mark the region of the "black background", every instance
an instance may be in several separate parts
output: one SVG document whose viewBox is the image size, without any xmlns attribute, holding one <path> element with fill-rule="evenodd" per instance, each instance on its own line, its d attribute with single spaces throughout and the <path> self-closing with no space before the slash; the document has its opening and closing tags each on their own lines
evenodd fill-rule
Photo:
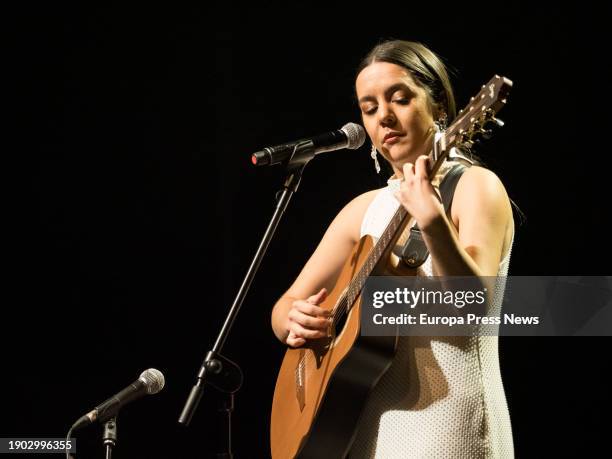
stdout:
<svg viewBox="0 0 612 459">
<path fill-rule="evenodd" d="M 456 69 L 453 78 L 459 107 L 497 72 L 515 81 L 508 105 L 500 115 L 507 125 L 478 151 L 528 218 L 517 228 L 510 273 L 516 275 L 608 275 L 608 230 L 602 222 L 609 206 L 608 106 L 607 33 L 603 12 L 590 8 L 533 7 L 471 4 L 448 9 L 431 2 L 427 5 L 373 4 L 367 7 L 294 5 L 282 7 L 267 5 L 198 7 L 36 7 L 19 15 L 18 32 L 10 41 L 15 60 L 4 69 L 21 83 L 6 90 L 17 97 L 18 144 L 5 153 L 18 163 L 4 170 L 9 187 L 4 215 L 11 255 L 6 257 L 6 301 L 3 307 L 1 437 L 62 437 L 75 419 L 138 377 L 141 371 L 152 366 L 166 374 L 167 386 L 160 394 L 126 408 L 120 415 L 117 457 L 176 458 L 212 457 L 217 434 L 213 391 L 207 392 L 190 428 L 179 427 L 177 419 L 206 350 L 210 348 L 272 212 L 274 195 L 283 177 L 281 168 L 254 169 L 248 155 L 261 147 L 333 129 L 360 118 L 353 96 L 354 71 L 361 57 L 382 38 L 422 40 Z M 351 197 L 385 183 L 374 173 L 367 145 L 356 152 L 343 151 L 316 158 L 310 165 L 268 252 L 224 353 L 243 367 L 246 381 L 236 400 L 234 447 L 238 457 L 267 457 L 270 399 L 283 350 L 268 325 L 271 307 L 298 273 L 334 215 Z M 518 458 L 596 453 L 607 450 L 609 341 L 599 338 L 501 338 L 501 361 Z M 78 457 L 103 457 L 100 426 L 78 433 Z"/>
</svg>

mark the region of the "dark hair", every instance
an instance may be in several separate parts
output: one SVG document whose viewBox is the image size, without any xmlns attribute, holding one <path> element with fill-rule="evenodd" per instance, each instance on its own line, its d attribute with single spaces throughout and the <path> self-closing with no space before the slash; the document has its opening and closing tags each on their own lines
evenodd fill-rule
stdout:
<svg viewBox="0 0 612 459">
<path fill-rule="evenodd" d="M 456 117 L 456 105 L 453 91 L 445 65 L 437 55 L 421 43 L 409 41 L 391 40 L 379 44 L 373 48 L 361 62 L 357 70 L 357 75 L 365 68 L 375 62 L 384 62 L 396 64 L 408 70 L 416 81 L 424 88 L 429 95 L 434 106 L 434 117 L 437 111 L 439 116 L 444 112 L 449 123 Z"/>
</svg>

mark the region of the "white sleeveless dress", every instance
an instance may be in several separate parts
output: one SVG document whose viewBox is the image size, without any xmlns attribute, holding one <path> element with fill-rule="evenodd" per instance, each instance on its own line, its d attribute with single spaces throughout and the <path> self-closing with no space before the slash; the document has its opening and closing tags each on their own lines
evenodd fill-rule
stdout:
<svg viewBox="0 0 612 459">
<path fill-rule="evenodd" d="M 389 459 L 404 458 L 514 458 L 511 424 L 500 372 L 497 336 L 474 336 L 470 337 L 400 337 L 397 352 L 392 365 L 372 391 L 359 422 L 357 435 L 349 455 L 349 459 L 374 458 Z M 399 186 L 399 180 L 389 180 L 389 185 L 377 194 L 367 210 L 362 223 L 361 235 L 370 235 L 377 240 L 400 204 L 392 194 Z M 507 276 L 512 244 L 499 266 L 498 276 Z M 431 255 L 419 269 L 419 275 L 432 276 Z M 492 305 L 493 309 L 501 309 L 503 290 L 497 293 Z"/>
</svg>

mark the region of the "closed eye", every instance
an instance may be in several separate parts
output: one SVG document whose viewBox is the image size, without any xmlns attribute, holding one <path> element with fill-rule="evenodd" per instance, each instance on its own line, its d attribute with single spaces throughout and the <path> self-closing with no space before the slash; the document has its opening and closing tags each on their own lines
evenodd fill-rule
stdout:
<svg viewBox="0 0 612 459">
<path fill-rule="evenodd" d="M 412 98 L 413 97 L 406 96 L 408 97 L 396 97 L 391 99 L 391 102 L 394 103 L 401 105 L 409 105 Z M 378 107 L 377 105 L 373 105 L 371 106 L 367 106 L 362 108 L 362 113 L 366 115 L 373 115 L 376 111 Z"/>
<path fill-rule="evenodd" d="M 362 112 L 367 115 L 371 115 L 375 113 L 377 109 L 377 106 L 370 106 L 372 107 L 362 108 Z"/>
</svg>

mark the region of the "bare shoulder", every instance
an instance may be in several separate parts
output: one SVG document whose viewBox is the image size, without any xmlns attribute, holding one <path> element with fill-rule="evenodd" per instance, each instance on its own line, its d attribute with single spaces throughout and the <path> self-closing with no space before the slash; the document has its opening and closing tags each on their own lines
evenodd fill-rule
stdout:
<svg viewBox="0 0 612 459">
<path fill-rule="evenodd" d="M 361 211 L 365 212 L 365 211 L 372 201 L 376 195 L 382 188 L 371 190 L 361 194 L 356 197 L 346 205 L 350 206 L 356 211 Z"/>
<path fill-rule="evenodd" d="M 330 224 L 316 249 L 304 267 L 296 280 L 286 293 L 289 297 L 298 298 L 306 298 L 324 287 L 331 291 L 336 282 L 342 268 L 355 245 L 359 241 L 361 222 L 368 206 L 372 201 L 378 190 L 372 190 L 356 197 L 343 207 Z"/>
<path fill-rule="evenodd" d="M 366 212 L 369 206 L 377 194 L 382 189 L 374 189 L 361 194 L 350 201 L 340 212 L 336 218 L 338 224 L 342 225 L 349 234 L 354 243 L 360 239 L 360 233 L 361 223 Z"/>
<path fill-rule="evenodd" d="M 462 176 L 458 182 L 451 210 L 451 217 L 461 237 L 467 245 L 471 243 L 499 247 L 501 254 L 505 254 L 511 242 L 514 230 L 514 224 L 512 210 L 509 197 L 502 181 L 493 171 L 479 166 L 471 166 Z"/>
<path fill-rule="evenodd" d="M 501 186 L 503 189 L 503 184 L 498 176 L 494 172 L 487 168 L 475 165 L 467 169 L 460 180 L 462 182 L 471 184 L 495 186 Z"/>
<path fill-rule="evenodd" d="M 472 166 L 466 170 L 459 180 L 456 191 L 454 202 L 460 206 L 474 204 L 490 205 L 503 207 L 506 211 L 511 211 L 509 200 L 505 187 L 499 177 L 492 171 L 486 168 L 478 166 Z"/>
</svg>

